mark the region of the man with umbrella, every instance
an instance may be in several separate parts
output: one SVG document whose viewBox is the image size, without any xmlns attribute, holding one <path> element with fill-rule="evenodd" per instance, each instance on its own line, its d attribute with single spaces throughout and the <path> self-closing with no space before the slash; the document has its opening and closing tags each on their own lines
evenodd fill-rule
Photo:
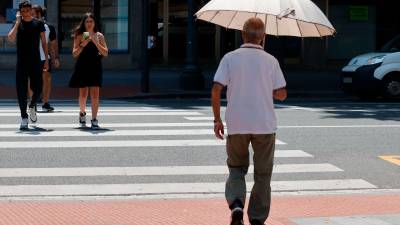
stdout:
<svg viewBox="0 0 400 225">
<path fill-rule="evenodd" d="M 260 18 L 251 18 L 244 24 L 242 35 L 245 43 L 238 49 L 225 55 L 222 60 L 215 75 L 212 93 L 212 103 L 214 115 L 214 129 L 216 137 L 220 139 L 224 139 L 224 126 L 220 114 L 220 97 L 222 89 L 227 86 L 227 96 L 228 104 L 226 112 L 226 122 L 228 127 L 227 148 L 229 175 L 226 185 L 225 196 L 231 210 L 231 225 L 243 225 L 243 212 L 246 196 L 246 187 L 245 178 L 249 165 L 249 146 L 251 142 L 254 152 L 254 186 L 251 193 L 248 210 L 249 221 L 253 225 L 263 225 L 269 215 L 271 200 L 271 187 L 270 187 L 273 165 L 277 124 L 274 108 L 274 99 L 282 101 L 286 99 L 287 93 L 286 88 L 286 82 L 277 60 L 271 55 L 265 52 L 261 44 L 265 36 L 265 24 Z"/>
</svg>

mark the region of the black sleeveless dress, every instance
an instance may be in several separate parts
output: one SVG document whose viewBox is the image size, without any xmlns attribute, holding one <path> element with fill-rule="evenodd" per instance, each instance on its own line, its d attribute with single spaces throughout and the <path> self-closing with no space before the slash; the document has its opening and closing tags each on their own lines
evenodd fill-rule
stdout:
<svg viewBox="0 0 400 225">
<path fill-rule="evenodd" d="M 73 73 L 69 83 L 69 87 L 74 88 L 97 87 L 102 87 L 102 75 L 103 71 L 102 66 L 102 56 L 93 42 L 89 42 L 83 49 L 76 62 L 75 69 Z"/>
</svg>

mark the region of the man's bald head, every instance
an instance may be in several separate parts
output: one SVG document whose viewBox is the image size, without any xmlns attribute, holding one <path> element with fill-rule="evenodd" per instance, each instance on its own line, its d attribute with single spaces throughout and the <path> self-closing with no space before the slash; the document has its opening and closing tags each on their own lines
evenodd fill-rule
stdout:
<svg viewBox="0 0 400 225">
<path fill-rule="evenodd" d="M 242 35 L 245 43 L 259 44 L 263 41 L 265 34 L 265 25 L 263 21 L 259 18 L 249 18 L 245 23 L 243 27 L 243 30 Z"/>
</svg>

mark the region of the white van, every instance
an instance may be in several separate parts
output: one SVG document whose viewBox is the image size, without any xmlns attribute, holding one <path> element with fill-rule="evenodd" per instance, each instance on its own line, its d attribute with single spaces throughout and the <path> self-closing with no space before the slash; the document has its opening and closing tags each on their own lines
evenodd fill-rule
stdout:
<svg viewBox="0 0 400 225">
<path fill-rule="evenodd" d="M 383 46 L 382 51 L 360 55 L 354 58 L 342 70 L 341 82 L 344 90 L 355 94 L 361 97 L 368 97 L 380 95 L 392 99 L 400 99 L 400 36 L 398 36 Z"/>
</svg>

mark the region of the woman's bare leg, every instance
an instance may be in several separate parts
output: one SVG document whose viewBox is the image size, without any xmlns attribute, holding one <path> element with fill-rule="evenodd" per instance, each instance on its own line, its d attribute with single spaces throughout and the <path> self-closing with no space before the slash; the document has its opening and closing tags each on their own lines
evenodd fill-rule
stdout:
<svg viewBox="0 0 400 225">
<path fill-rule="evenodd" d="M 99 108 L 99 100 L 100 88 L 98 87 L 90 87 L 91 106 L 92 108 L 92 120 L 97 119 L 97 116 Z"/>
<path fill-rule="evenodd" d="M 80 113 L 85 113 L 86 109 L 86 105 L 88 94 L 88 92 L 89 88 L 80 88 L 79 91 L 79 101 L 80 109 Z"/>
</svg>

